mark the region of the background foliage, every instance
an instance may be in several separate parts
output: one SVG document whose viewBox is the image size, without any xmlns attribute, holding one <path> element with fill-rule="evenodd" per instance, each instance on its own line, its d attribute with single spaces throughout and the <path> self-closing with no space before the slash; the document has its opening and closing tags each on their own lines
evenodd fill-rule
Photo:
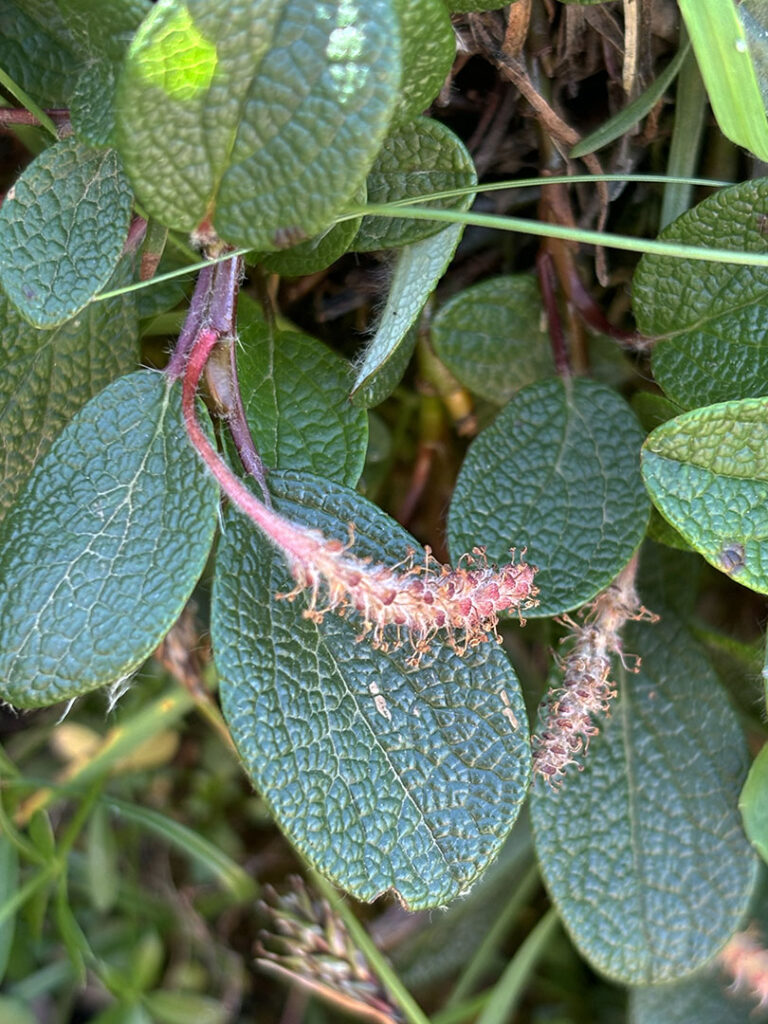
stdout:
<svg viewBox="0 0 768 1024">
<path fill-rule="evenodd" d="M 0 721 L 0 1021 L 206 1022 L 501 1021 L 712 1024 L 757 1020 L 767 1004 L 763 862 L 767 851 L 764 633 L 768 587 L 766 332 L 766 3 L 710 0 L 518 0 L 510 5 L 442 0 L 158 0 L 6 0 L 0 11 L 0 446 L 0 695 L 7 704 Z M 315 598 L 279 599 L 294 586 L 283 556 L 221 493 L 188 440 L 175 346 L 219 324 L 211 262 L 244 256 L 235 342 L 223 331 L 197 408 L 207 434 L 239 475 L 247 423 L 278 511 L 337 540 L 374 564 L 410 564 L 428 548 L 446 564 L 483 545 L 491 562 L 505 562 L 513 546 L 538 568 L 539 606 L 501 623 L 502 639 L 459 653 L 437 636 L 421 659 L 406 645 L 373 646 L 354 615 L 305 616 Z M 562 728 L 561 688 L 571 671 L 593 684 L 580 642 L 612 657 L 610 709 L 581 731 L 588 744 L 555 787 L 531 774 L 544 730 Z M 654 621 L 625 606 L 610 629 L 600 617 L 627 572 Z M 236 410 L 229 358 L 236 364 L 243 419 Z"/>
</svg>

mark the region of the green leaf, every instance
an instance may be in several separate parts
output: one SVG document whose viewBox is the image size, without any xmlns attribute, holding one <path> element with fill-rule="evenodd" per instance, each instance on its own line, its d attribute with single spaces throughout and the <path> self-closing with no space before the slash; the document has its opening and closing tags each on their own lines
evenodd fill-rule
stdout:
<svg viewBox="0 0 768 1024">
<path fill-rule="evenodd" d="M 16 847 L 7 835 L 0 835 L 0 906 L 2 906 L 19 891 L 19 872 L 18 853 Z M 0 925 L 0 983 L 5 976 L 9 958 L 12 952 L 15 927 L 15 914 L 7 917 Z"/>
<path fill-rule="evenodd" d="M 109 1007 L 93 1019 L 91 1024 L 156 1024 L 145 1009 L 131 999 L 127 999 Z"/>
<path fill-rule="evenodd" d="M 496 0 L 443 0 L 449 12 L 486 11 L 501 9 L 505 5 Z"/>
<path fill-rule="evenodd" d="M 439 122 L 426 118 L 417 118 L 395 128 L 385 139 L 367 178 L 367 201 L 373 204 L 385 204 L 411 197 L 476 185 L 477 180 L 474 164 L 464 145 L 451 130 Z M 440 232 L 444 223 L 372 216 L 365 216 L 352 246 L 355 251 L 370 251 L 404 246 Z M 471 193 L 448 200 L 436 200 L 433 205 L 443 208 L 467 209 L 475 196 Z"/>
<path fill-rule="evenodd" d="M 39 24 L 48 26 L 61 45 L 67 45 L 78 57 L 107 58 L 117 60 L 122 58 L 125 47 L 144 16 L 151 10 L 151 0 L 15 0 Z"/>
<path fill-rule="evenodd" d="M 223 709 L 245 767 L 292 843 L 322 874 L 363 900 L 393 888 L 412 909 L 442 905 L 465 891 L 496 855 L 515 819 L 527 789 L 530 751 L 518 681 L 503 652 L 493 643 L 482 644 L 462 658 L 437 641 L 418 670 L 408 666 L 408 646 L 384 652 L 356 640 L 361 624 L 330 613 L 320 625 L 302 617 L 303 596 L 293 605 L 274 596 L 293 587 L 281 556 L 241 516 L 231 515 L 218 554 L 212 613 L 212 633 Z M 270 479 L 281 513 L 343 540 L 355 522 L 355 553 L 372 557 L 375 562 L 394 564 L 419 545 L 385 514 L 353 492 L 321 479 L 297 474 L 271 474 Z M 507 712 L 511 709 L 519 724 L 513 729 Z"/>
<path fill-rule="evenodd" d="M 656 509 L 652 508 L 647 530 L 648 538 L 657 542 L 678 550 L 688 551 L 692 550 L 688 543 L 673 526 L 664 519 Z"/>
<path fill-rule="evenodd" d="M 72 67 L 75 59 L 70 49 L 62 43 L 50 26 L 39 23 L 14 0 L 5 0 L 0 7 L 0 66 L 40 104 L 52 107 L 67 107 L 72 89 Z"/>
<path fill-rule="evenodd" d="M 0 571 L 4 584 L 0 599 L 0 691 L 3 699 L 20 707 L 40 706 L 78 695 L 127 676 L 147 657 L 177 618 L 205 564 L 216 524 L 217 488 L 188 442 L 181 418 L 179 390 L 158 373 L 141 371 L 115 381 L 77 414 L 37 465 L 20 500 L 5 519 L 0 534 Z"/>
<path fill-rule="evenodd" d="M 267 271 L 285 276 L 300 276 L 314 273 L 329 266 L 351 249 L 355 237 L 362 221 L 362 217 L 355 217 L 338 223 L 320 235 L 280 252 L 267 254 L 260 257 L 259 262 Z M 363 187 L 353 201 L 354 206 L 363 205 L 365 201 L 365 191 Z"/>
<path fill-rule="evenodd" d="M 396 6 L 401 28 L 403 70 L 399 102 L 394 113 L 395 121 L 404 121 L 421 114 L 438 94 L 451 70 L 456 50 L 455 34 L 443 0 L 397 0 Z"/>
<path fill-rule="evenodd" d="M 70 116 L 74 131 L 83 142 L 93 146 L 105 146 L 111 141 L 115 117 L 113 100 L 116 84 L 116 68 L 106 60 L 87 64 L 78 78 L 70 103 Z"/>
<path fill-rule="evenodd" d="M 138 328 L 134 297 L 127 295 L 90 305 L 74 318 L 51 330 L 37 330 L 21 317 L 0 291 L 0 457 L 2 468 L 2 487 L 0 491 L 0 520 L 13 503 L 37 460 L 45 453 L 56 435 L 83 405 L 116 377 L 134 368 L 138 355 Z"/>
<path fill-rule="evenodd" d="M 228 855 L 202 835 L 162 813 L 106 795 L 103 800 L 124 819 L 133 822 L 154 833 L 215 878 L 236 902 L 244 903 L 255 898 L 258 888 L 253 878 Z M 135 719 L 126 728 L 130 728 Z"/>
<path fill-rule="evenodd" d="M 0 995 L 0 1024 L 38 1024 L 39 1019 L 30 1007 L 19 999 L 10 996 Z"/>
<path fill-rule="evenodd" d="M 749 149 L 762 160 L 768 159 L 768 124 L 755 69 L 750 55 L 748 38 L 740 19 L 735 5 L 717 0 L 680 0 L 679 6 L 692 42 L 712 107 L 722 132 L 736 144 Z"/>
<path fill-rule="evenodd" d="M 230 1009 L 220 1001 L 195 993 L 178 990 L 163 990 L 147 993 L 143 998 L 144 1004 L 157 1024 L 188 1024 L 193 1021 L 197 1024 L 227 1024 L 232 1018 Z"/>
<path fill-rule="evenodd" d="M 688 407 L 765 393 L 768 368 L 768 273 L 765 269 L 705 263 L 646 254 L 640 262 L 633 281 L 633 305 L 640 333 L 659 339 L 653 349 L 652 368 L 657 381 L 673 401 Z M 746 182 L 718 192 L 674 221 L 658 236 L 665 241 L 761 253 L 768 249 L 768 221 L 761 212 L 768 202 L 768 178 Z"/>
<path fill-rule="evenodd" d="M 764 0 L 743 0 L 736 10 L 743 26 L 753 64 L 764 102 L 768 99 L 768 11 Z"/>
<path fill-rule="evenodd" d="M 752 765 L 739 801 L 739 806 L 743 819 L 745 832 L 753 845 L 763 859 L 768 863 L 768 745 L 763 747 Z"/>
<path fill-rule="evenodd" d="M 598 128 L 572 147 L 569 154 L 570 159 L 575 159 L 596 151 L 631 131 L 640 120 L 650 113 L 663 96 L 677 75 L 690 48 L 690 44 L 686 42 L 680 46 L 677 54 L 651 84 L 639 95 L 625 107 L 609 118 Z"/>
<path fill-rule="evenodd" d="M 358 364 L 351 396 L 354 401 L 369 407 L 379 404 L 392 392 L 401 378 L 415 344 L 415 336 L 408 337 L 410 331 L 453 256 L 463 231 L 463 225 L 451 225 L 436 235 L 411 244 L 398 252 L 388 296 L 375 333 Z"/>
<path fill-rule="evenodd" d="M 609 387 L 584 378 L 564 380 L 547 378 L 522 389 L 473 442 L 460 471 L 449 514 L 449 538 L 453 559 L 477 545 L 486 546 L 490 560 L 506 561 L 511 547 L 527 546 L 526 560 L 538 566 L 539 606 L 529 614 L 548 617 L 581 606 L 611 582 L 628 561 L 642 539 L 648 515 L 648 502 L 642 486 L 638 454 L 644 435 L 626 403 Z"/>
<path fill-rule="evenodd" d="M 736 990 L 724 972 L 715 967 L 706 970 L 686 980 L 668 985 L 642 987 L 631 990 L 629 998 L 629 1019 L 632 1024 L 758 1024 L 766 1019 L 766 1010 L 757 1006 L 757 998 L 743 989 Z"/>
<path fill-rule="evenodd" d="M 768 415 L 768 399 L 746 399 L 693 410 L 665 423 L 650 434 L 642 449 L 642 469 L 646 486 L 656 507 L 694 549 L 713 565 L 745 586 L 768 594 Z"/>
<path fill-rule="evenodd" d="M 131 987 L 136 993 L 143 992 L 155 986 L 159 981 L 163 971 L 164 951 L 163 943 L 155 930 L 147 930 L 142 936 L 131 951 L 130 961 L 127 972 L 130 978 Z"/>
<path fill-rule="evenodd" d="M 630 404 L 644 429 L 649 432 L 683 411 L 680 407 L 662 395 L 645 391 L 639 391 L 633 395 Z"/>
<path fill-rule="evenodd" d="M 540 378 L 555 373 L 548 333 L 541 326 L 541 297 L 535 277 L 529 273 L 492 278 L 462 291 L 442 307 L 431 323 L 432 341 L 437 355 L 461 382 L 477 394 L 499 404 L 505 403 L 522 387 Z"/>
<path fill-rule="evenodd" d="M 175 229 L 190 230 L 209 217 L 219 235 L 234 244 L 268 250 L 324 232 L 363 182 L 386 133 L 397 95 L 400 72 L 400 48 L 397 18 L 390 0 L 371 0 L 363 5 L 344 0 L 254 0 L 233 5 L 213 0 L 160 0 L 134 37 L 117 87 L 117 142 L 137 193 L 149 213 Z"/>
<path fill-rule="evenodd" d="M 105 145 L 111 140 L 115 122 L 115 95 L 117 74 L 131 39 L 143 19 L 153 9 L 150 0 L 55 0 L 66 20 L 68 29 L 76 39 L 76 48 L 87 54 L 85 65 L 79 75 L 70 104 L 70 115 L 74 131 L 82 139 L 93 145 Z"/>
<path fill-rule="evenodd" d="M 103 913 L 110 910 L 114 905 L 118 894 L 120 879 L 117 861 L 117 844 L 106 807 L 102 804 L 96 804 L 88 821 L 86 854 L 90 881 L 89 895 L 94 908 Z"/>
<path fill-rule="evenodd" d="M 72 137 L 49 148 L 30 164 L 6 196 L 0 211 L 0 281 L 14 305 L 36 327 L 53 327 L 73 317 L 111 278 L 123 249 L 130 221 L 132 197 L 115 150 L 91 150 Z"/>
<path fill-rule="evenodd" d="M 532 814 L 537 850 L 545 882 L 576 945 L 598 970 L 627 985 L 656 984 L 685 977 L 710 960 L 738 927 L 753 888 L 756 862 L 741 828 L 735 802 L 746 771 L 746 750 L 737 719 L 703 652 L 671 609 L 654 600 L 651 605 L 662 617 L 656 625 L 629 625 L 623 649 L 643 657 L 639 674 L 630 674 L 616 662 L 612 676 L 619 693 L 584 758 L 584 771 L 570 771 L 557 791 L 538 781 L 532 796 Z"/>
<path fill-rule="evenodd" d="M 305 470 L 349 486 L 357 484 L 364 465 L 368 433 L 366 410 L 353 407 L 348 400 L 350 368 L 347 362 L 316 339 L 295 332 L 271 331 L 267 326 L 254 321 L 247 323 L 240 321 L 240 344 L 237 350 L 238 373 L 246 416 L 257 450 L 268 466 L 288 469 Z"/>
<path fill-rule="evenodd" d="M 108 141 L 114 122 L 113 102 L 116 70 L 131 37 L 143 18 L 151 9 L 151 0 L 18 0 L 4 5 L 9 11 L 0 15 L 0 65 L 22 84 L 29 83 L 32 96 L 42 98 L 44 105 L 69 107 L 73 129 L 80 139 L 95 145 L 103 145 Z M 10 32 L 10 41 L 2 35 L 3 28 Z"/>
</svg>

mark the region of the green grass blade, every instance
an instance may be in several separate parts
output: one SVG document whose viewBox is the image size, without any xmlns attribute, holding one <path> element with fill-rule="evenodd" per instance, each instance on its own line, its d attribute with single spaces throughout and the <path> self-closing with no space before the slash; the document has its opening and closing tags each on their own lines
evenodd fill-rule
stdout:
<svg viewBox="0 0 768 1024">
<path fill-rule="evenodd" d="M 678 0 L 718 124 L 725 135 L 739 145 L 749 149 L 762 160 L 768 160 L 768 123 L 757 78 L 748 47 L 747 38 L 734 4 L 720 0 Z"/>
<path fill-rule="evenodd" d="M 612 142 L 631 129 L 652 110 L 678 73 L 690 48 L 690 44 L 685 44 L 660 74 L 642 94 L 589 135 L 585 137 L 570 150 L 569 157 L 574 159 L 593 152 Z"/>
<path fill-rule="evenodd" d="M 27 109 L 57 141 L 59 137 L 55 124 L 48 115 L 4 70 L 0 67 L 0 85 L 7 89 L 21 105 Z"/>
<path fill-rule="evenodd" d="M 536 925 L 519 948 L 497 983 L 490 998 L 483 1011 L 477 1019 L 476 1024 L 506 1024 L 513 1019 L 514 1009 L 528 982 L 533 968 L 545 948 L 558 924 L 559 920 L 556 910 L 552 908 Z"/>
<path fill-rule="evenodd" d="M 674 129 L 670 149 L 667 169 L 670 176 L 683 178 L 694 170 L 699 158 L 706 111 L 706 92 L 695 55 L 689 51 L 681 70 L 677 88 Z M 660 217 L 659 229 L 663 228 L 692 206 L 693 186 L 681 180 L 668 182 L 665 186 Z"/>
<path fill-rule="evenodd" d="M 738 265 L 768 267 L 768 253 L 751 253 L 733 250 L 700 247 L 652 239 L 640 239 L 635 237 L 574 228 L 520 218 L 436 208 L 398 207 L 395 213 L 388 205 L 368 204 L 352 213 L 346 214 L 338 220 L 365 214 L 430 220 L 484 227 L 531 235 L 557 238 L 626 251 L 649 253 L 678 258 Z"/>
<path fill-rule="evenodd" d="M 105 795 L 101 800 L 123 817 L 154 832 L 191 859 L 196 861 L 217 878 L 237 901 L 253 900 L 258 894 L 258 887 L 252 878 L 228 856 L 203 837 L 186 826 L 157 812 Z"/>
</svg>

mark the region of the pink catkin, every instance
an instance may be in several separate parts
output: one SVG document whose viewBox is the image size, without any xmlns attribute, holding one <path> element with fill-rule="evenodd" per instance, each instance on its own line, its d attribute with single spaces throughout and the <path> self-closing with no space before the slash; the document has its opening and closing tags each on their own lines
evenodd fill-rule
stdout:
<svg viewBox="0 0 768 1024">
<path fill-rule="evenodd" d="M 637 562 L 634 558 L 612 585 L 600 594 L 591 605 L 585 625 L 579 625 L 568 618 L 563 619 L 572 628 L 570 652 L 561 660 L 564 683 L 549 694 L 541 714 L 541 727 L 533 736 L 533 771 L 555 787 L 571 764 L 580 766 L 579 757 L 585 753 L 591 738 L 599 732 L 594 719 L 608 711 L 617 691 L 609 678 L 612 653 L 623 659 L 620 629 L 629 620 L 657 621 L 640 603 L 633 585 Z M 635 659 L 633 670 L 639 669 L 639 659 Z"/>
<path fill-rule="evenodd" d="M 498 569 L 485 563 L 484 553 L 479 549 L 465 559 L 469 567 L 452 569 L 431 559 L 429 551 L 424 565 L 410 565 L 404 571 L 360 559 L 348 553 L 349 545 L 325 538 L 320 532 L 292 524 L 293 530 L 290 546 L 281 544 L 297 586 L 286 598 L 292 599 L 304 590 L 310 592 L 310 606 L 303 615 L 319 622 L 329 610 L 344 614 L 351 609 L 362 619 L 363 628 L 359 638 L 369 637 L 373 646 L 385 650 L 400 646 L 404 634 L 413 649 L 413 663 L 430 650 L 431 641 L 440 633 L 452 649 L 461 654 L 492 637 L 500 641 L 497 631 L 500 611 L 515 610 L 522 617 L 523 611 L 535 605 L 534 567 L 523 562 L 506 564 Z M 317 602 L 321 591 L 325 605 L 318 609 Z"/>
<path fill-rule="evenodd" d="M 413 649 L 411 664 L 417 664 L 438 634 L 459 654 L 493 637 L 500 641 L 497 631 L 499 612 L 516 611 L 519 615 L 536 604 L 535 566 L 510 562 L 499 568 L 487 565 L 481 548 L 465 557 L 469 568 L 451 568 L 428 558 L 423 566 L 414 566 L 409 553 L 409 567 L 402 571 L 349 554 L 350 544 L 327 538 L 319 531 L 290 521 L 262 503 L 229 469 L 203 432 L 196 418 L 195 399 L 199 378 L 219 335 L 211 328 L 201 330 L 191 351 L 183 381 L 182 406 L 189 438 L 226 495 L 250 518 L 283 554 L 297 586 L 290 594 L 280 595 L 292 600 L 302 592 L 309 591 L 309 606 L 302 614 L 319 623 L 330 610 L 343 615 L 352 610 L 363 620 L 360 638 L 369 637 L 373 646 L 385 650 L 400 646 L 406 638 Z"/>
<path fill-rule="evenodd" d="M 768 1006 L 768 951 L 763 946 L 756 928 L 750 928 L 734 935 L 719 954 L 717 959 L 720 965 L 733 980 L 733 992 L 745 991 L 758 1001 L 759 1009 Z"/>
</svg>

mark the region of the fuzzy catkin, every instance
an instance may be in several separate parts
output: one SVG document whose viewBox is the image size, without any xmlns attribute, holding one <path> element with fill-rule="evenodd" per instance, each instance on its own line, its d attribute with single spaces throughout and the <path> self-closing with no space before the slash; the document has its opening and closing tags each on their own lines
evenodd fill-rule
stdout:
<svg viewBox="0 0 768 1024">
<path fill-rule="evenodd" d="M 768 1006 L 768 952 L 761 943 L 759 934 L 756 928 L 752 927 L 744 931 L 735 933 L 717 957 L 718 962 L 733 980 L 733 991 L 747 991 L 751 997 L 757 1000 L 757 1006 L 761 1009 Z"/>
<path fill-rule="evenodd" d="M 501 641 L 497 631 L 500 611 L 514 610 L 521 614 L 536 604 L 535 567 L 523 562 L 510 562 L 498 568 L 487 564 L 483 550 L 476 548 L 471 556 L 462 556 L 466 565 L 454 569 L 432 559 L 428 548 L 424 564 L 414 564 L 410 555 L 405 569 L 372 563 L 349 553 L 350 545 L 327 539 L 318 531 L 293 524 L 294 534 L 289 550 L 282 549 L 297 587 L 288 594 L 278 595 L 292 600 L 306 590 L 309 595 L 309 606 L 302 614 L 317 623 L 330 611 L 343 615 L 353 611 L 363 622 L 359 639 L 368 638 L 374 647 L 385 651 L 397 648 L 407 641 L 412 649 L 411 663 L 416 666 L 439 634 L 459 654 L 492 638 Z"/>
<path fill-rule="evenodd" d="M 612 585 L 600 594 L 588 608 L 585 624 L 579 624 L 565 616 L 562 621 L 571 628 L 571 635 L 563 641 L 572 645 L 565 658 L 558 659 L 563 673 L 562 685 L 552 690 L 543 703 L 540 717 L 541 727 L 533 736 L 533 773 L 556 787 L 572 764 L 581 768 L 580 757 L 586 753 L 590 739 L 599 732 L 595 719 L 607 713 L 617 692 L 609 677 L 611 666 L 611 655 L 617 655 L 625 665 L 620 629 L 629 620 L 657 621 L 658 617 L 647 611 L 640 603 L 634 585 L 637 559 L 633 559 Z M 637 671 L 641 664 L 636 657 L 630 669 Z"/>
</svg>

